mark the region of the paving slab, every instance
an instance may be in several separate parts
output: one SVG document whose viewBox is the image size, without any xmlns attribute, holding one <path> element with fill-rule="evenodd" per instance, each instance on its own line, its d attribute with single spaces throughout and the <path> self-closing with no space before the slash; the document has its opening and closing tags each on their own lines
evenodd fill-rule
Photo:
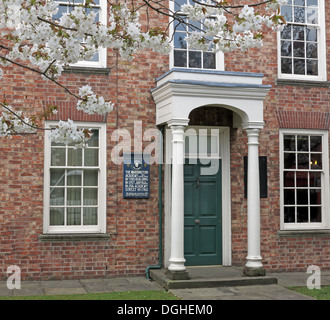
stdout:
<svg viewBox="0 0 330 320">
<path fill-rule="evenodd" d="M 45 288 L 44 290 L 44 294 L 47 295 L 64 295 L 81 294 L 85 294 L 88 292 L 82 287 L 77 287 L 73 288 Z"/>
<path fill-rule="evenodd" d="M 314 300 L 313 298 L 303 295 L 287 289 L 281 286 L 273 284 L 274 285 L 260 285 L 244 286 L 240 286 L 221 288 L 201 288 L 179 289 L 174 289 L 168 290 L 173 294 L 179 297 L 183 300 Z"/>
</svg>

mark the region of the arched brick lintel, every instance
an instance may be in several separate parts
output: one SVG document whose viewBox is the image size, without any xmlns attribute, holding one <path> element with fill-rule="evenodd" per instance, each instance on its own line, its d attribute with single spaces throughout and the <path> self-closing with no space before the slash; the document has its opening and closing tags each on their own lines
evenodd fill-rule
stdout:
<svg viewBox="0 0 330 320">
<path fill-rule="evenodd" d="M 330 112 L 319 112 L 297 111 L 290 111 L 280 110 L 282 111 L 277 110 L 276 113 L 277 120 L 280 128 L 303 129 L 327 130 L 329 130 L 330 126 Z"/>
</svg>

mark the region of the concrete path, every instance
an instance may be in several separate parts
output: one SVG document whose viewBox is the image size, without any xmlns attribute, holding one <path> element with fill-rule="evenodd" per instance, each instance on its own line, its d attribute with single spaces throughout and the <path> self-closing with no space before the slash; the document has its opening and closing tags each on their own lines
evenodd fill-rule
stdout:
<svg viewBox="0 0 330 320">
<path fill-rule="evenodd" d="M 311 300 L 311 298 L 287 289 L 284 287 L 295 286 L 306 286 L 306 281 L 311 274 L 296 272 L 290 273 L 268 273 L 266 277 L 277 278 L 277 284 L 235 285 L 227 285 L 196 288 L 188 288 L 168 289 L 176 296 L 183 300 Z M 0 295 L 5 297 L 14 296 L 48 295 L 69 294 L 79 294 L 103 292 L 118 292 L 148 290 L 165 290 L 157 282 L 148 280 L 144 277 L 129 277 L 125 278 L 89 279 L 73 280 L 28 281 L 21 281 L 21 289 L 8 290 L 6 281 L 0 281 Z M 240 274 L 241 269 L 233 267 L 216 267 L 219 268 L 208 269 L 202 268 L 189 271 L 196 276 L 200 274 L 212 276 L 216 275 L 221 276 L 222 268 L 230 268 L 226 270 L 231 276 Z M 330 271 L 321 271 L 321 285 L 330 285 Z"/>
</svg>

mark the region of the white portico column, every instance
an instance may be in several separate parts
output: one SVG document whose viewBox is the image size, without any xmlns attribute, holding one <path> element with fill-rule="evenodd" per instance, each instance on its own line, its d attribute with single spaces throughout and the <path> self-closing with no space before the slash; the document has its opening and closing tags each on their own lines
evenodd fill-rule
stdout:
<svg viewBox="0 0 330 320">
<path fill-rule="evenodd" d="M 185 279 L 189 278 L 185 265 L 184 252 L 184 165 L 184 128 L 188 123 L 189 119 L 185 121 L 177 121 L 169 123 L 172 133 L 172 198 L 171 230 L 171 245 L 168 272 L 168 276 L 172 279 Z"/>
<path fill-rule="evenodd" d="M 251 276 L 264 276 L 265 274 L 262 263 L 262 258 L 260 254 L 260 202 L 259 169 L 259 154 L 258 150 L 259 144 L 259 128 L 245 128 L 248 138 L 248 175 L 247 196 L 248 206 L 247 210 L 248 220 L 248 254 L 246 258 L 247 260 L 244 270 L 244 274 Z"/>
</svg>

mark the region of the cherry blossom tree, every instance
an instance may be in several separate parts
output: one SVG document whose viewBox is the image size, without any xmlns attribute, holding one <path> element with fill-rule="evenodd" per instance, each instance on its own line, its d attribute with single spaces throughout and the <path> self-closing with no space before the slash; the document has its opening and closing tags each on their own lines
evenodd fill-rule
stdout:
<svg viewBox="0 0 330 320">
<path fill-rule="evenodd" d="M 208 51 L 211 45 L 214 51 L 229 52 L 235 50 L 245 50 L 262 46 L 263 34 L 271 29 L 276 30 L 286 24 L 280 13 L 280 6 L 285 4 L 288 0 L 241 0 L 237 5 L 228 0 L 190 0 L 188 4 L 183 4 L 179 12 L 171 9 L 170 2 L 175 3 L 175 0 L 142 0 L 137 3 L 133 1 L 108 1 L 108 20 L 106 25 L 96 21 L 96 12 L 85 9 L 92 6 L 94 0 L 85 0 L 83 4 L 73 6 L 70 13 L 65 13 L 58 19 L 53 19 L 59 8 L 58 2 L 51 0 L 0 0 L 0 80 L 7 66 L 11 64 L 34 71 L 46 80 L 55 83 L 77 100 L 77 109 L 90 114 L 105 114 L 112 111 L 113 103 L 95 94 L 89 85 L 79 88 L 79 94 L 72 92 L 59 81 L 65 66 L 89 59 L 101 48 L 109 48 L 118 51 L 123 59 L 133 59 L 138 50 L 150 49 L 167 55 L 172 50 L 171 37 L 168 26 L 175 21 L 179 24 L 189 24 L 193 21 L 202 21 L 203 29 L 190 25 L 193 30 L 185 39 L 191 48 Z M 11 134 L 30 133 L 43 128 L 40 120 L 45 119 L 51 114 L 57 112 L 57 106 L 50 106 L 41 114 L 29 117 L 0 99 L 0 136 L 6 136 Z M 51 140 L 67 144 L 74 143 L 80 147 L 84 147 L 91 135 L 91 131 L 78 129 L 73 121 L 59 121 L 58 126 L 49 135 Z M 169 17 L 169 24 L 162 29 L 157 26 L 143 33 L 139 17 L 142 10 L 149 10 Z"/>
</svg>

